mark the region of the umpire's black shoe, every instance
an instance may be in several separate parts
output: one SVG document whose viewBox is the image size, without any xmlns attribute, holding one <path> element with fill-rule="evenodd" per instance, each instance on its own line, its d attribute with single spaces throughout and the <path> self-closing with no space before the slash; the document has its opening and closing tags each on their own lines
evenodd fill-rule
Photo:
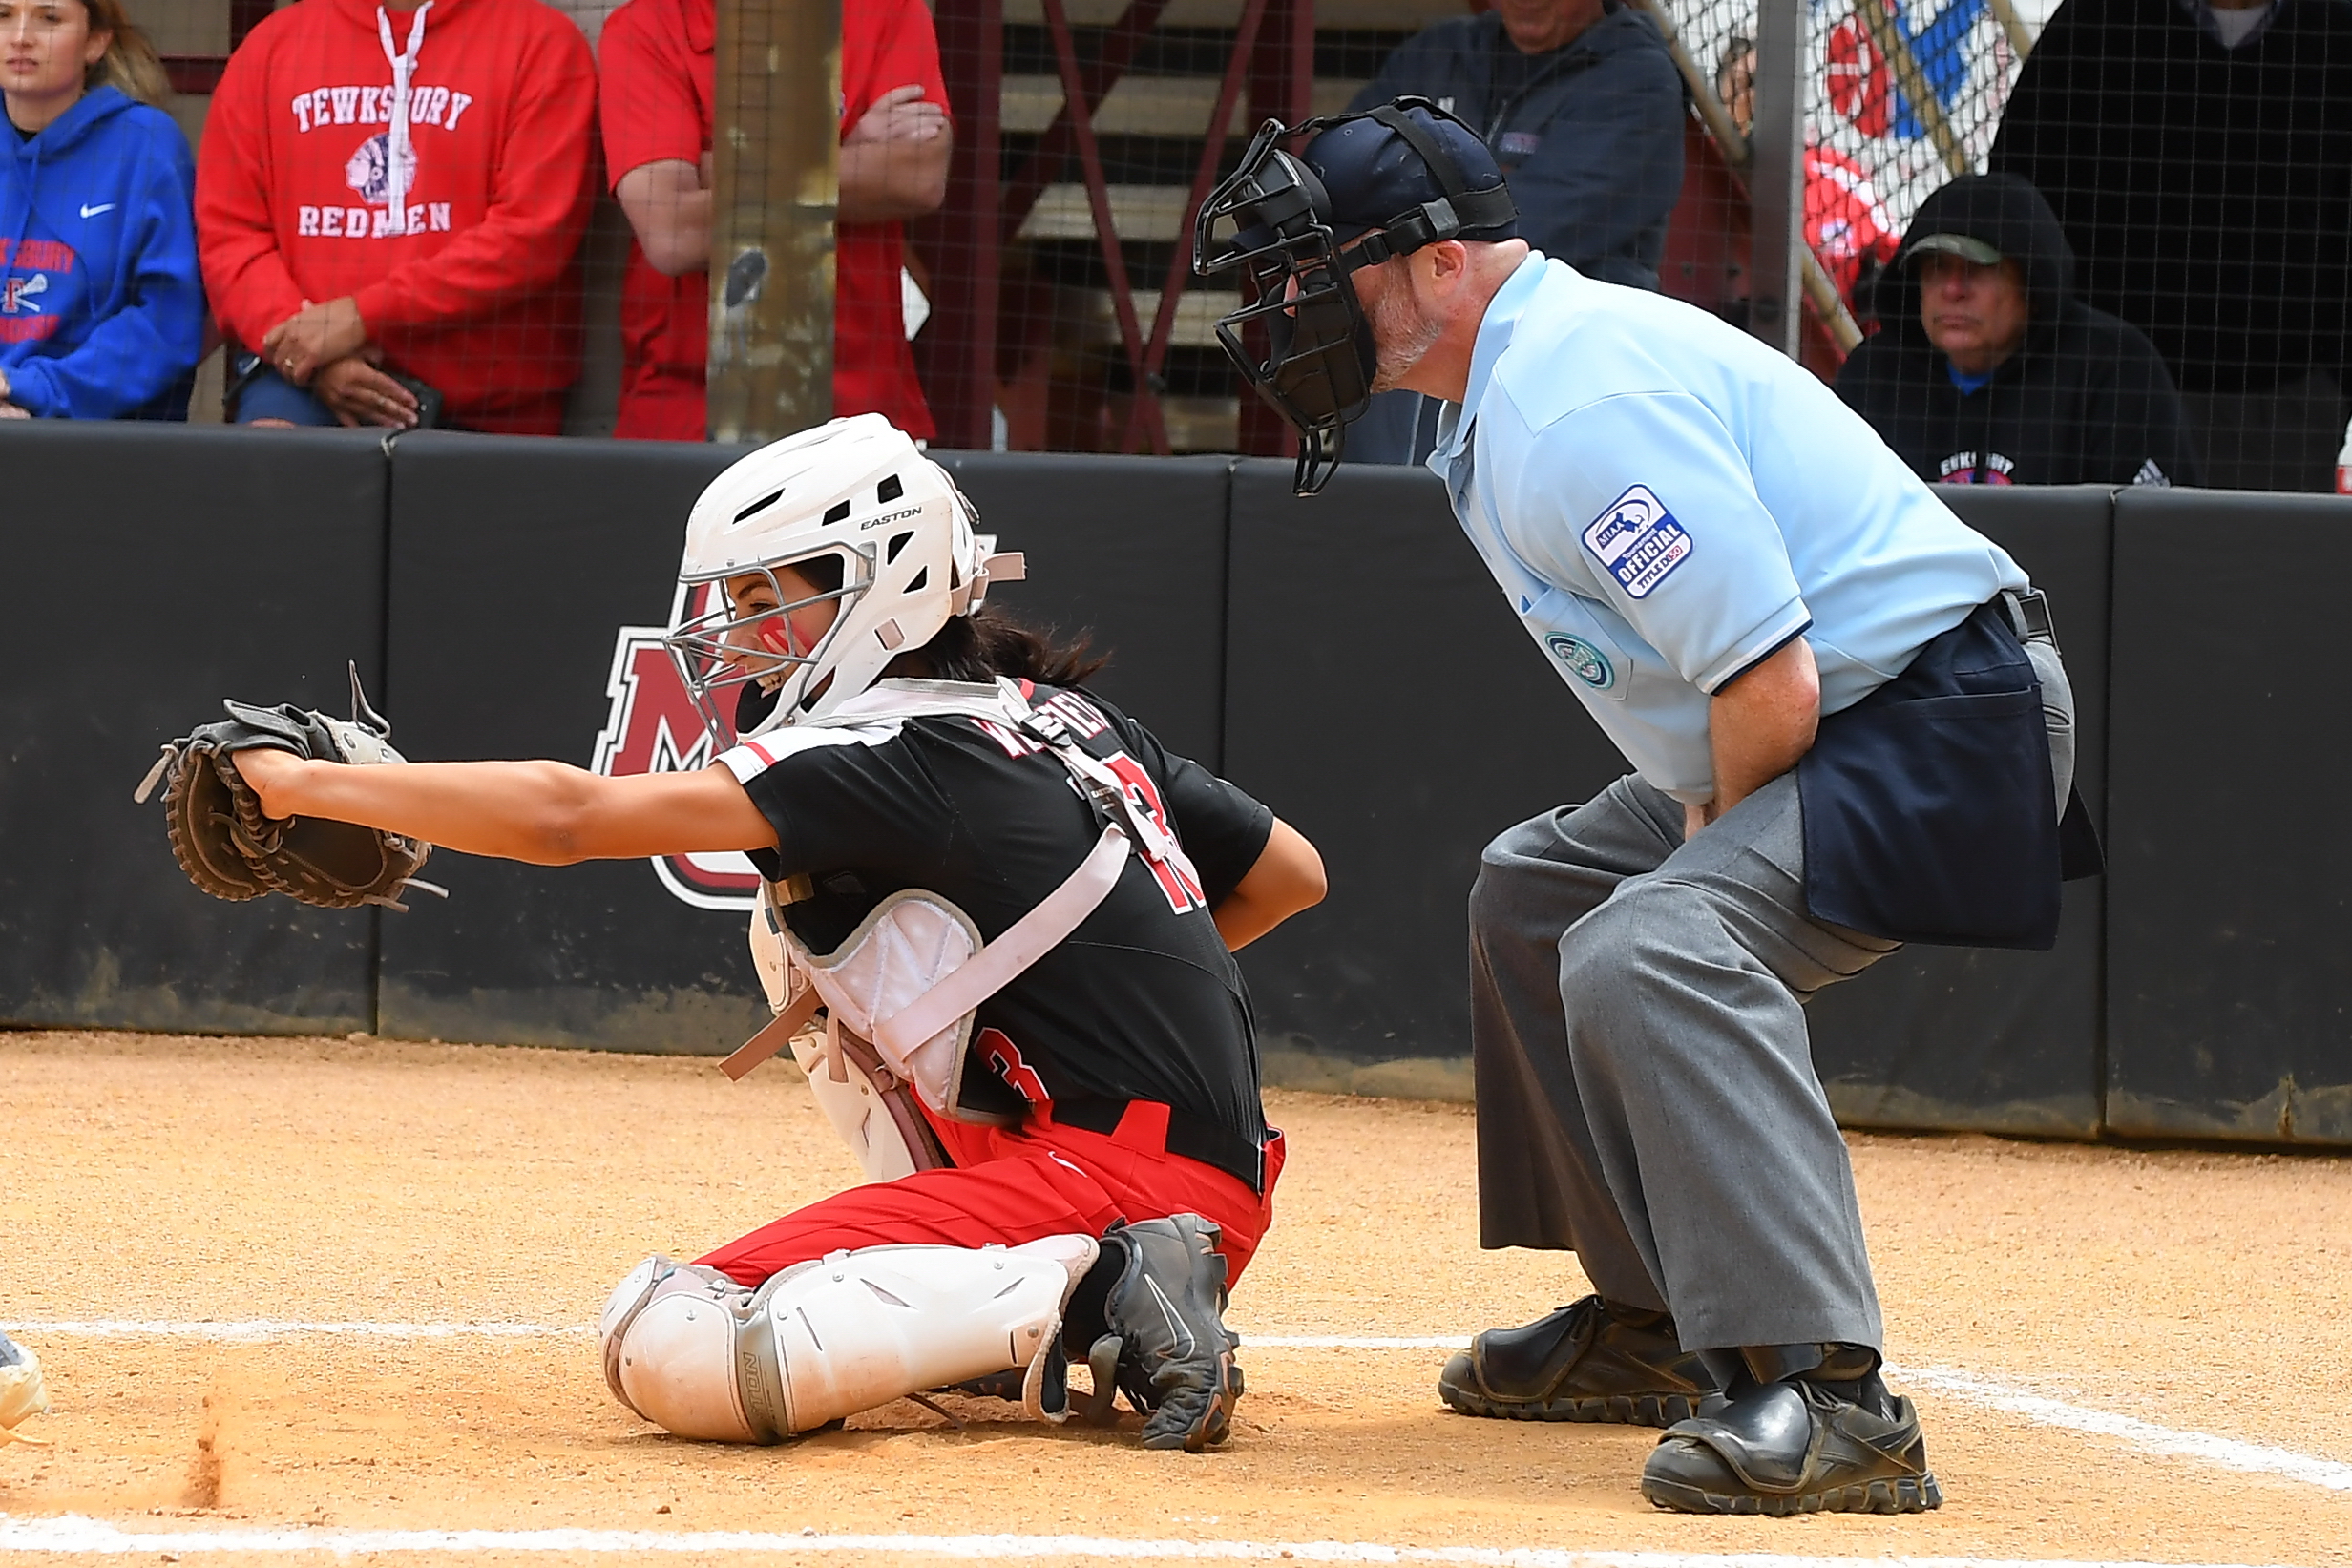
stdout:
<svg viewBox="0 0 2352 1568">
<path fill-rule="evenodd" d="M 1835 1388 L 1802 1377 L 1763 1384 L 1742 1375 L 1724 1400 L 1710 1404 L 1710 1414 L 1679 1422 L 1665 1432 L 1645 1466 L 1640 1491 L 1658 1508 L 1688 1513 L 1787 1515 L 1818 1512 L 1905 1514 L 1939 1508 L 1942 1499 L 1940 1484 L 1928 1470 L 1921 1423 L 1911 1400 L 1890 1394 L 1876 1374 Z"/>
<path fill-rule="evenodd" d="M 1593 1294 L 1522 1328 L 1489 1330 L 1477 1336 L 1470 1350 L 1454 1353 L 1440 1372 L 1438 1391 L 1445 1404 L 1464 1414 L 1509 1419 L 1620 1423 L 1663 1427 L 1690 1418 L 1717 1386 L 1698 1354 L 1682 1350 L 1669 1314 L 1612 1304 Z"/>
<path fill-rule="evenodd" d="M 1237 1341 L 1221 1321 L 1227 1276 L 1227 1260 L 1214 1250 L 1222 1236 L 1219 1225 L 1198 1215 L 1183 1214 L 1113 1227 L 1103 1238 L 1105 1252 L 1117 1245 L 1126 1256 L 1103 1301 L 1108 1336 L 1114 1336 L 1117 1384 L 1147 1416 L 1144 1430 L 1144 1447 L 1200 1452 L 1226 1440 L 1243 1382 L 1233 1355 Z"/>
</svg>

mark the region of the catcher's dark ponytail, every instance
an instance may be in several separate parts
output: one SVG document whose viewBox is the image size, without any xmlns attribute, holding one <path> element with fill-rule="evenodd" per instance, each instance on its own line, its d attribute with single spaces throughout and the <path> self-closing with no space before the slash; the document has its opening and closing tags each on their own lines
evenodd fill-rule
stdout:
<svg viewBox="0 0 2352 1568">
<path fill-rule="evenodd" d="M 1068 642 L 985 606 L 969 617 L 953 617 L 923 647 L 903 653 L 885 669 L 885 675 L 987 683 L 1000 676 L 1053 686 L 1074 686 L 1088 680 L 1108 662 L 1107 656 L 1095 655 L 1084 633 Z"/>
</svg>

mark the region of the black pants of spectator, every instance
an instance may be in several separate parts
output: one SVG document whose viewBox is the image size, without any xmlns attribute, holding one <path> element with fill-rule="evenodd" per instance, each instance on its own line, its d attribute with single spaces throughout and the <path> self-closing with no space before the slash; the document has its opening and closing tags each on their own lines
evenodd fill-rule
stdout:
<svg viewBox="0 0 2352 1568">
<path fill-rule="evenodd" d="M 2335 486 L 2336 459 L 2344 440 L 2347 410 L 2343 389 L 2333 375 L 2315 371 L 2260 391 L 2231 393 L 2183 393 L 2188 413 L 2202 441 L 2205 484 L 2215 488 L 2297 491 L 2332 491 Z"/>
</svg>

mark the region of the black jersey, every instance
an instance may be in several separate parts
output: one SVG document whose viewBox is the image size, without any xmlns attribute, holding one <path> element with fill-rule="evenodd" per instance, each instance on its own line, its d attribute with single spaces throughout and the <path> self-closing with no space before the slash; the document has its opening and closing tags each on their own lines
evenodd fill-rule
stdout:
<svg viewBox="0 0 2352 1568">
<path fill-rule="evenodd" d="M 1075 932 L 979 1007 L 962 1087 L 964 1103 L 1007 1114 L 1050 1099 L 1057 1120 L 1107 1133 L 1132 1099 L 1170 1106 L 1167 1147 L 1262 1186 L 1260 1152 L 1265 1139 L 1252 1019 L 1240 972 L 1209 913 L 1253 866 L 1271 833 L 1270 809 L 1193 762 L 1167 752 L 1142 725 L 1089 692 L 1023 686 L 1033 704 L 1066 721 L 1082 748 L 1104 762 L 1184 850 L 1194 876 L 1131 853 L 1114 889 Z M 779 847 L 753 855 L 769 879 L 806 878 L 807 895 L 784 907 L 785 921 L 813 953 L 833 951 L 885 896 L 916 888 L 951 900 L 992 942 L 1066 879 L 1097 843 L 1102 826 L 1060 759 L 1024 732 L 983 718 L 923 715 L 850 727 L 788 727 L 741 742 L 722 758 L 775 829 Z"/>
</svg>

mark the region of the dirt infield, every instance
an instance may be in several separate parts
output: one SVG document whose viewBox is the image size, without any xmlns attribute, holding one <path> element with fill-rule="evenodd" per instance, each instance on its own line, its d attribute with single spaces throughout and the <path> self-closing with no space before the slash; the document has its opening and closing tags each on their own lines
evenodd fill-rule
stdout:
<svg viewBox="0 0 2352 1568">
<path fill-rule="evenodd" d="M 1852 1139 L 1900 1385 L 1919 1395 L 1947 1506 L 1924 1517 L 1701 1521 L 1654 1513 L 1633 1486 L 1648 1432 L 1478 1421 L 1443 1413 L 1433 1394 L 1443 1348 L 1287 1346 L 1280 1339 L 1449 1336 L 1533 1316 L 1585 1289 L 1568 1259 L 1477 1250 L 1472 1117 L 1465 1107 L 1278 1094 L 1271 1108 L 1292 1145 L 1275 1229 L 1233 1302 L 1251 1389 L 1230 1449 L 1207 1457 L 1144 1453 L 1123 1432 L 1026 1426 L 989 1401 L 948 1401 L 963 1431 L 910 1402 L 858 1418 L 849 1431 L 760 1451 L 687 1444 L 656 1433 L 608 1398 L 584 1332 L 610 1286 L 649 1249 L 692 1253 L 839 1186 L 852 1172 L 792 1073 L 772 1067 L 733 1087 L 705 1061 L 452 1046 L 57 1034 L 0 1035 L 0 1319 L 43 1356 L 56 1410 L 27 1426 L 52 1447 L 0 1449 L 0 1528 L 72 1514 L 147 1533 L 190 1532 L 208 1562 L 284 1557 L 240 1547 L 238 1531 L 608 1531 L 812 1533 L 829 1561 L 937 1560 L 882 1540 L 846 1547 L 837 1537 L 995 1534 L 1195 1542 L 1385 1542 L 1387 1546 L 2307 1564 L 2352 1562 L 2352 1160 L 2032 1145 L 1972 1138 Z M 516 1540 L 480 1542 L 482 1561 L 616 1560 Z M 346 1328 L 226 1338 L 250 1320 Z M 512 1331 L 415 1338 L 413 1325 L 500 1325 Z M 729 1561 L 795 1557 L 772 1540 Z"/>
</svg>

